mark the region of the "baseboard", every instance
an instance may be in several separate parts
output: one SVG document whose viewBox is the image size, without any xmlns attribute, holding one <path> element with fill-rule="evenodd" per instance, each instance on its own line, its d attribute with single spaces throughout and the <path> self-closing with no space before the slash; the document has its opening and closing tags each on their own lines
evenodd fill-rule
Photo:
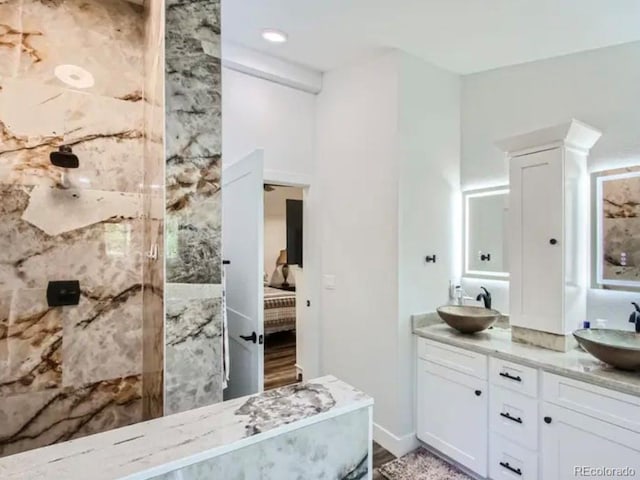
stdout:
<svg viewBox="0 0 640 480">
<path fill-rule="evenodd" d="M 420 446 L 420 444 L 415 434 L 415 432 L 399 437 L 393 434 L 378 424 L 374 423 L 373 426 L 373 435 L 374 441 L 390 452 L 396 457 L 400 457 L 414 450 Z"/>
</svg>

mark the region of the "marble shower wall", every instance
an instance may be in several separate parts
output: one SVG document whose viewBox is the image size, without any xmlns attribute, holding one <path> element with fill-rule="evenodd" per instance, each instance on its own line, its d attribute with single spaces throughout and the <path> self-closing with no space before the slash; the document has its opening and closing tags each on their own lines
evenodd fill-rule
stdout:
<svg viewBox="0 0 640 480">
<path fill-rule="evenodd" d="M 166 95 L 166 279 L 167 283 L 165 353 L 165 413 L 172 413 L 222 401 L 221 273 L 221 178 L 221 115 L 220 0 L 166 0 L 166 31 L 165 35 Z"/>
<path fill-rule="evenodd" d="M 150 186 L 162 182 L 160 173 L 148 177 L 145 153 L 155 152 L 152 162 L 161 163 L 162 151 L 156 144 L 162 128 L 156 128 L 158 113 L 150 113 L 157 105 L 143 96 L 145 68 L 145 10 L 123 0 L 0 0 L 0 455 L 5 455 L 137 422 L 143 418 L 143 396 L 150 395 L 143 386 L 144 373 L 158 371 L 146 366 L 143 343 L 143 307 L 158 310 L 157 294 L 162 295 L 161 268 L 144 261 L 152 230 L 159 231 L 159 216 L 151 206 Z M 48 281 L 78 279 L 82 290 L 79 306 L 48 307 L 45 294 Z M 80 168 L 67 171 L 50 163 L 48 154 L 62 145 L 70 145 L 79 158 Z M 59 65 L 76 65 L 89 72 L 89 76 L 71 72 L 69 83 L 85 82 L 84 88 L 74 88 L 53 75 Z"/>
</svg>

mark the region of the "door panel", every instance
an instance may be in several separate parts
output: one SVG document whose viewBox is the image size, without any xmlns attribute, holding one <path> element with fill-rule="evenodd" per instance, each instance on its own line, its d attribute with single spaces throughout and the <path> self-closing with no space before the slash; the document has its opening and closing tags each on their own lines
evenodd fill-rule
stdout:
<svg viewBox="0 0 640 480">
<path fill-rule="evenodd" d="M 418 421 L 417 434 L 418 438 L 449 457 L 484 477 L 487 475 L 487 443 L 488 397 L 487 382 L 423 360 L 418 360 L 418 407 L 417 417 Z"/>
<path fill-rule="evenodd" d="M 231 263 L 225 266 L 226 298 L 226 307 L 229 337 L 230 369 L 230 378 L 228 386 L 224 393 L 225 400 L 259 392 L 263 390 L 263 299 L 264 293 L 262 275 L 264 261 L 263 242 L 264 229 L 263 192 L 263 151 L 257 151 L 228 167 L 223 172 L 222 200 L 223 204 L 223 258 Z M 255 340 L 245 340 L 240 336 L 251 337 Z"/>
<path fill-rule="evenodd" d="M 563 308 L 563 215 L 562 164 L 559 149 L 534 153 L 513 159 L 512 170 L 511 208 L 513 229 L 511 267 L 512 294 L 511 312 L 515 325 L 529 327 L 551 332 L 557 331 L 557 319 L 562 316 Z"/>
<path fill-rule="evenodd" d="M 584 477 L 596 479 L 625 478 L 640 478 L 640 434 L 616 426 L 545 402 L 542 413 L 551 423 L 542 422 L 542 442 L 541 446 L 542 464 L 542 479 L 547 480 L 561 480 Z M 588 472 L 584 468 L 635 468 L 635 474 L 627 475 L 602 472 Z"/>
</svg>

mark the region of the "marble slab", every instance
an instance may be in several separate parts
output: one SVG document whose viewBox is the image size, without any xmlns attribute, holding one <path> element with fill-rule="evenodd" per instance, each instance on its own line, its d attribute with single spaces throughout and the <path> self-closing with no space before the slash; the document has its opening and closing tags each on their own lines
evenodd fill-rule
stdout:
<svg viewBox="0 0 640 480">
<path fill-rule="evenodd" d="M 594 357 L 580 349 L 576 349 L 568 352 L 558 352 L 539 347 L 511 342 L 511 330 L 496 328 L 471 335 L 460 333 L 443 323 L 412 329 L 415 335 L 458 347 L 536 368 L 549 372 L 625 393 L 640 396 L 640 373 L 618 370 L 598 360 Z"/>
<path fill-rule="evenodd" d="M 170 298 L 165 299 L 166 307 L 165 372 L 165 413 L 172 414 L 222 401 L 222 383 L 223 365 L 221 308 L 222 300 L 221 296 L 216 298 L 209 297 L 201 298 Z"/>
<path fill-rule="evenodd" d="M 368 409 L 374 404 L 371 398 L 334 377 L 328 376 L 303 383 L 168 416 L 57 445 L 0 459 L 0 478 L 7 480 L 85 480 L 90 470 L 92 480 L 112 480 L 116 479 L 139 480 L 148 479 L 199 463 L 302 428 L 362 409 Z M 280 405 L 279 410 L 269 410 L 273 405 Z M 364 478 L 357 476 L 344 476 L 340 478 Z"/>
<path fill-rule="evenodd" d="M 189 2 L 170 0 L 166 4 L 166 82 L 166 155 L 167 283 L 180 283 L 220 284 L 221 280 L 221 65 L 219 48 L 220 26 L 220 2 L 216 0 Z"/>
<path fill-rule="evenodd" d="M 371 471 L 370 458 L 371 443 L 369 435 L 370 412 L 366 409 L 360 409 L 348 414 L 283 434 L 268 441 L 257 443 L 212 459 L 201 462 L 154 478 L 158 480 L 209 480 L 214 478 L 227 479 L 241 479 L 281 480 L 300 478 L 307 480 L 355 480 L 368 478 Z"/>
<path fill-rule="evenodd" d="M 0 456 L 16 454 L 28 450 L 74 439 L 137 422 L 141 420 L 141 380 L 139 376 L 130 377 L 97 382 L 80 388 L 57 388 L 17 395 L 0 397 Z M 5 479 L 4 473 L 0 468 L 0 478 Z M 67 478 L 62 474 L 58 479 Z"/>
</svg>

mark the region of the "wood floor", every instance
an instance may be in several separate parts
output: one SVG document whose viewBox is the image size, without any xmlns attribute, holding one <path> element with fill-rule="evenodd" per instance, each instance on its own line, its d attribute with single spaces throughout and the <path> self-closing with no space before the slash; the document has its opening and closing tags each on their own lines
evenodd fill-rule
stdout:
<svg viewBox="0 0 640 480">
<path fill-rule="evenodd" d="M 295 364 L 296 360 L 296 340 L 295 331 L 274 333 L 265 337 L 264 356 L 264 389 L 267 390 L 291 384 L 297 383 L 297 377 Z"/>
<path fill-rule="evenodd" d="M 373 480 L 386 480 L 379 472 L 378 474 L 377 468 L 397 458 L 391 453 L 375 442 L 373 442 L 373 467 L 374 471 L 373 476 Z"/>
</svg>

